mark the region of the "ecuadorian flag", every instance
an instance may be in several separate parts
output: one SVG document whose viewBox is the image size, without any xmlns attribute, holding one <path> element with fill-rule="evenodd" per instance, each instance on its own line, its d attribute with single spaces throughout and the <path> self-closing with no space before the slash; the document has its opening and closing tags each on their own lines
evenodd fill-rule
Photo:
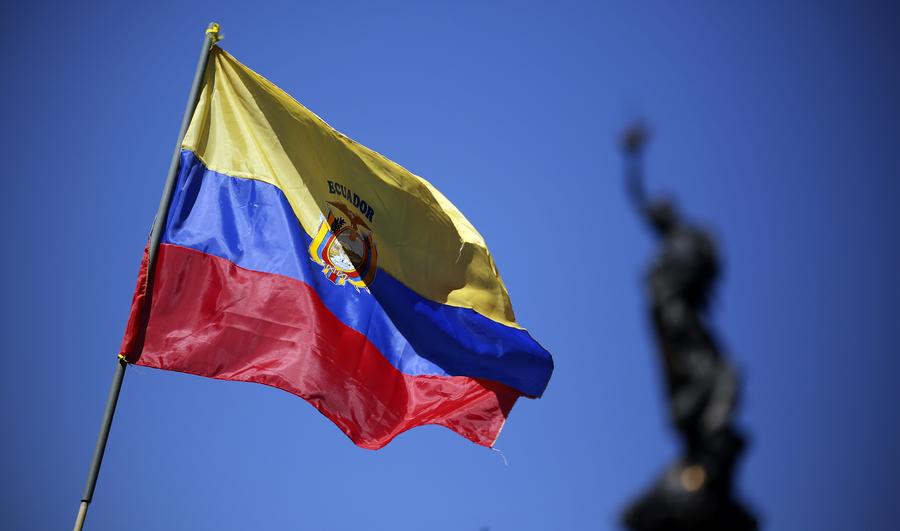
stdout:
<svg viewBox="0 0 900 531">
<path fill-rule="evenodd" d="M 227 380 L 257 382 L 286 390 L 307 400 L 360 446 L 377 450 L 403 431 L 422 424 L 442 424 L 477 443 L 492 446 L 518 396 L 540 397 L 553 370 L 552 356 L 516 323 L 508 294 L 482 237 L 454 205 L 428 182 L 338 132 L 277 87 L 215 46 L 206 69 L 203 89 L 183 144 L 178 178 L 150 283 L 144 259 L 121 352 L 130 363 Z"/>
</svg>

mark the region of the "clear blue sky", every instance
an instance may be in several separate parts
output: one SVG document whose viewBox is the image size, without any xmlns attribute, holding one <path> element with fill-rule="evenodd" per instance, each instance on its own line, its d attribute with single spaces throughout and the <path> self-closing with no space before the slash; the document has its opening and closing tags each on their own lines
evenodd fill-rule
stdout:
<svg viewBox="0 0 900 531">
<path fill-rule="evenodd" d="M 713 227 L 723 246 L 727 270 L 715 304 L 717 326 L 748 383 L 741 423 L 755 438 L 740 478 L 741 493 L 760 511 L 769 530 L 888 529 L 895 514 L 900 432 L 896 383 L 900 362 L 896 345 L 900 214 L 900 17 L 896 8 L 864 3 L 569 3 L 200 2 L 91 4 L 5 1 L 0 9 L 3 189 L 3 295 L 2 528 L 20 530 L 67 529 L 73 522 L 127 313 L 142 248 L 154 215 L 205 26 L 212 19 L 223 24 L 224 48 L 295 96 L 339 130 L 428 178 L 460 208 L 486 237 L 509 289 L 519 320 L 555 355 L 556 371 L 543 400 L 519 402 L 497 444 L 509 461 L 440 427 L 409 431 L 378 453 L 359 449 L 303 400 L 273 389 L 140 368 L 129 369 L 87 529 L 517 530 L 612 529 L 622 508 L 677 452 L 668 424 L 639 280 L 654 245 L 624 201 L 616 134 L 631 117 L 646 115 L 656 132 L 648 158 L 651 190 L 674 192 L 692 217 Z"/>
</svg>

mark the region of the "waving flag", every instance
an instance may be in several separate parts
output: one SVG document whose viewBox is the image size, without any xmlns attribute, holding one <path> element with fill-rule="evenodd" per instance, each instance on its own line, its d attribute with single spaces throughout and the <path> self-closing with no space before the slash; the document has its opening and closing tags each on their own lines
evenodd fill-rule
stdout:
<svg viewBox="0 0 900 531">
<path fill-rule="evenodd" d="M 277 87 L 214 46 L 206 69 L 203 89 L 184 141 L 177 181 L 152 276 L 142 267 L 121 352 L 130 363 L 221 379 L 264 383 L 301 396 L 329 418 L 359 446 L 377 450 L 406 429 L 425 424 L 442 424 L 477 443 L 492 446 L 518 396 L 539 397 L 552 374 L 552 358 L 515 320 L 509 298 L 482 237 L 458 210 L 428 182 L 340 134 Z"/>
</svg>

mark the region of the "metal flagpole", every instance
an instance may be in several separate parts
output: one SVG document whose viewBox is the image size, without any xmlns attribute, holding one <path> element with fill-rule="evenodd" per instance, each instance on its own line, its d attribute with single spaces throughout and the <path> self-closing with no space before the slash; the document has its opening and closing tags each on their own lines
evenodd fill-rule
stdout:
<svg viewBox="0 0 900 531">
<path fill-rule="evenodd" d="M 148 244 L 148 283 L 153 271 L 160 241 L 167 217 L 171 198 L 175 184 L 182 146 L 182 142 L 186 133 L 200 94 L 200 89 L 211 48 L 220 39 L 218 23 L 211 23 L 206 31 L 204 41 L 191 87 L 176 146 L 169 169 L 157 214 L 152 227 Z M 82 531 L 89 504 L 91 503 L 117 403 L 127 364 L 126 360 L 121 355 L 117 363 L 104 412 L 84 491 L 74 527 L 74 531 Z"/>
</svg>

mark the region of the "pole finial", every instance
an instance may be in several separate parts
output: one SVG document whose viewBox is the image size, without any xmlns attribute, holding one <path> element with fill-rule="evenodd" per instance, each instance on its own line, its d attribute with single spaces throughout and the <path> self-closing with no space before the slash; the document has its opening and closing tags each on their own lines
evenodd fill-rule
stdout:
<svg viewBox="0 0 900 531">
<path fill-rule="evenodd" d="M 206 34 L 210 37 L 213 44 L 217 42 L 222 38 L 219 32 L 220 28 L 219 24 L 215 22 L 211 22 L 206 30 Z"/>
</svg>

